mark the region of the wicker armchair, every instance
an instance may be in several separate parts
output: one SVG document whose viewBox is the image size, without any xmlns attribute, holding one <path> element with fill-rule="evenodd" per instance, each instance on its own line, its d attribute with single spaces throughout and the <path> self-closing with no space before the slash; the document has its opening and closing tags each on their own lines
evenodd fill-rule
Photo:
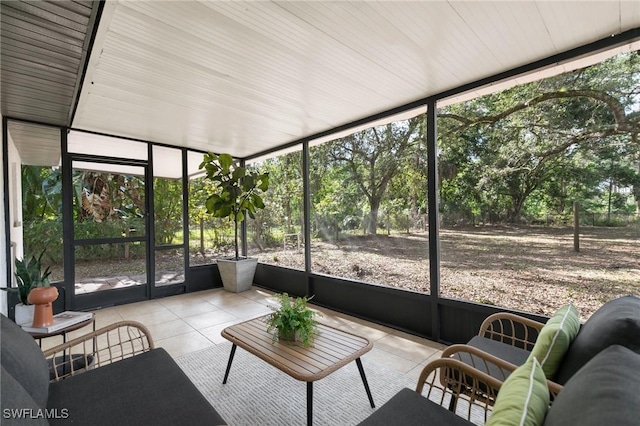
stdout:
<svg viewBox="0 0 640 426">
<path fill-rule="evenodd" d="M 545 324 L 510 313 L 500 312 L 489 316 L 481 324 L 478 335 L 473 337 L 466 345 L 451 345 L 442 352 L 442 358 L 455 359 L 489 375 L 502 382 L 519 366 L 525 363 L 529 356 L 544 325 Z M 561 390 L 563 386 L 551 380 L 547 381 L 552 402 Z M 473 388 L 459 390 L 461 394 L 474 393 Z M 495 398 L 487 399 L 487 404 L 491 405 L 495 404 Z M 453 403 L 449 409 L 454 410 Z"/>
<path fill-rule="evenodd" d="M 527 351 L 531 351 L 544 324 L 521 316 L 505 312 L 501 312 L 489 316 L 482 322 L 478 335 L 486 338 L 513 346 L 521 348 Z"/>
<path fill-rule="evenodd" d="M 456 359 L 480 370 L 501 381 L 507 378 L 516 367 L 525 363 L 537 342 L 542 343 L 536 351 L 548 354 L 543 360 L 550 360 L 553 370 L 547 377 L 551 379 L 547 383 L 553 400 L 574 375 L 599 353 L 611 346 L 620 345 L 640 354 L 640 298 L 633 296 L 624 296 L 607 302 L 598 309 L 584 324 L 578 325 L 577 334 L 571 335 L 571 319 L 567 323 L 567 328 L 563 331 L 564 335 L 558 334 L 571 309 L 570 305 L 560 308 L 546 325 L 511 313 L 498 313 L 490 316 L 482 323 L 478 335 L 473 337 L 466 345 L 454 345 L 443 351 L 443 357 Z M 564 349 L 563 339 L 569 339 L 568 348 Z M 546 332 L 542 328 L 550 324 Z M 553 350 L 554 343 L 558 343 L 557 347 Z"/>
<path fill-rule="evenodd" d="M 431 400 L 443 406 L 448 402 L 449 410 L 470 421 L 482 419 L 482 422 L 486 422 L 491 408 L 500 388 L 502 382 L 481 371 L 453 358 L 443 358 L 430 362 L 422 371 L 416 388 L 416 392 L 424 395 Z"/>
<path fill-rule="evenodd" d="M 502 382 L 519 366 L 525 363 L 541 331 L 545 324 L 515 314 L 504 312 L 500 312 L 491 315 L 485 319 L 481 325 L 477 336 L 473 337 L 466 345 L 451 345 L 443 351 L 442 357 L 455 359 L 483 372 Z M 559 383 L 548 380 L 547 382 L 552 401 L 563 388 Z M 465 394 L 472 391 L 464 389 L 460 392 Z M 492 405 L 496 399 L 486 401 Z"/>
<path fill-rule="evenodd" d="M 44 355 L 50 364 L 50 377 L 52 382 L 56 382 L 84 371 L 102 366 L 149 351 L 154 348 L 153 340 L 147 328 L 143 325 L 134 321 L 122 321 L 107 326 L 44 351 Z"/>
<path fill-rule="evenodd" d="M 469 345 L 462 345 L 458 344 L 447 347 L 442 354 L 442 358 L 456 360 L 475 369 L 485 373 L 502 383 L 518 366 L 477 348 Z M 563 388 L 563 386 L 550 380 L 546 380 L 549 390 L 552 402 L 558 394 Z M 461 394 L 471 394 L 475 392 L 474 387 L 462 388 L 456 393 Z M 485 402 L 492 406 L 495 402 L 495 398 L 489 397 Z M 449 408 L 454 411 L 454 406 Z"/>
<path fill-rule="evenodd" d="M 369 426 L 396 424 L 401 424 L 405 426 L 429 424 L 464 425 L 485 423 L 491 412 L 492 403 L 495 399 L 502 382 L 458 360 L 451 358 L 439 358 L 429 363 L 421 372 L 415 391 L 405 388 L 399 392 L 373 414 L 363 421 L 360 425 Z"/>
</svg>

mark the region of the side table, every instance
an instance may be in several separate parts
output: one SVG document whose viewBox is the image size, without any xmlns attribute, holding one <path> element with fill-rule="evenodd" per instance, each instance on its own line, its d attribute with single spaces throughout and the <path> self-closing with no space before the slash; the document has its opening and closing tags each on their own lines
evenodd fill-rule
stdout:
<svg viewBox="0 0 640 426">
<path fill-rule="evenodd" d="M 40 347 L 42 347 L 42 339 L 59 335 L 63 335 L 63 343 L 66 343 L 66 334 L 91 324 L 93 324 L 93 331 L 97 330 L 96 329 L 95 322 L 95 316 L 93 313 L 91 318 L 64 328 L 48 333 L 32 332 L 28 332 L 33 338 L 38 340 Z"/>
<path fill-rule="evenodd" d="M 55 364 L 58 371 L 58 375 L 66 374 L 70 371 L 71 363 L 74 364 L 74 371 L 80 370 L 89 366 L 93 360 L 93 356 L 89 355 L 86 362 L 84 356 L 74 356 L 69 353 L 68 357 L 65 350 L 62 357 L 57 357 L 55 360 Z M 95 315 L 92 314 L 91 318 L 64 328 L 48 333 L 32 332 L 28 332 L 34 339 L 38 340 L 38 344 L 42 349 L 42 339 L 55 336 L 62 335 L 63 339 L 63 343 L 66 343 L 67 338 L 67 333 L 80 329 L 91 324 L 94 332 L 96 330 Z M 53 370 L 54 360 L 49 360 L 48 361 L 50 372 L 50 379 L 52 379 L 56 376 Z"/>
</svg>

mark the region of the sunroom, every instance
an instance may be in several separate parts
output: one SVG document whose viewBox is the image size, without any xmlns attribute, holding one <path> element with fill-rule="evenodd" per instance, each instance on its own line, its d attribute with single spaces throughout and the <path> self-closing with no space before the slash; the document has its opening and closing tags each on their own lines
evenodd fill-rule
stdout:
<svg viewBox="0 0 640 426">
<path fill-rule="evenodd" d="M 239 164 L 270 173 L 271 187 L 264 197 L 267 208 L 241 226 L 242 254 L 259 259 L 254 288 L 312 297 L 315 305 L 444 344 L 468 342 L 488 315 L 508 310 L 542 322 L 561 306 L 572 301 L 586 320 L 603 302 L 628 294 L 639 295 L 640 179 L 638 134 L 640 130 L 640 7 L 638 2 L 312 1 L 170 1 L 166 2 L 2 1 L 2 178 L 4 199 L 0 270 L 5 287 L 14 282 L 14 260 L 41 254 L 60 295 L 54 304 L 54 312 L 94 310 L 222 287 L 216 260 L 231 254 L 232 226 L 205 213 L 207 186 L 199 166 L 206 152 L 232 154 Z M 12 317 L 17 297 L 2 291 L 1 312 Z"/>
</svg>

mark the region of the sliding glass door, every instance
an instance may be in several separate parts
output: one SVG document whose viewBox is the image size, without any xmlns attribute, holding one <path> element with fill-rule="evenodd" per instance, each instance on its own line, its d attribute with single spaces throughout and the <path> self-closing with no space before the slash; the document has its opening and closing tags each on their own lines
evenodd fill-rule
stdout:
<svg viewBox="0 0 640 426">
<path fill-rule="evenodd" d="M 75 156 L 72 160 L 73 212 L 73 249 L 74 307 L 82 309 L 147 299 L 150 295 L 147 288 L 149 263 L 148 242 L 148 210 L 146 180 L 148 166 L 145 161 L 119 161 L 86 156 Z"/>
</svg>

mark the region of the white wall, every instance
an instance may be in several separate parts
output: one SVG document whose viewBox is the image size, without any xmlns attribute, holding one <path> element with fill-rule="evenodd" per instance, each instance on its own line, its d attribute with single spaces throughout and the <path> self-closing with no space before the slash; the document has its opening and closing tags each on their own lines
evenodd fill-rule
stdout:
<svg viewBox="0 0 640 426">
<path fill-rule="evenodd" d="M 0 287 L 7 287 L 6 278 L 8 263 L 6 257 L 5 218 L 4 206 L 5 198 L 9 194 L 5 194 L 3 189 L 2 205 L 0 208 L 0 226 L 2 230 L 0 233 L 1 236 L 0 241 Z M 0 313 L 8 316 L 7 295 L 5 291 L 0 291 Z M 0 161 L 0 187 L 4 189 L 4 161 Z M 1 137 L 0 149 L 4 152 L 4 144 L 5 146 L 4 136 Z M 2 117 L 0 114 L 0 120 Z"/>
<path fill-rule="evenodd" d="M 13 271 L 15 257 L 22 258 L 23 248 L 22 207 L 21 174 L 21 159 L 13 141 L 9 134 L 8 140 L 2 140 L 2 148 L 6 143 L 8 152 L 8 175 L 9 191 L 7 195 L 3 190 L 3 204 L 8 196 L 9 204 L 9 217 L 5 218 L 4 203 L 0 211 L 0 223 L 2 226 L 2 237 L 0 240 L 0 286 L 5 287 L 12 287 L 14 280 L 9 283 L 3 282 L 6 280 L 7 268 L 9 268 Z M 6 259 L 6 239 L 4 234 L 5 228 L 5 221 L 8 221 L 10 228 L 10 240 L 12 248 L 10 259 Z M 6 292 L 2 291 L 0 294 L 0 312 L 7 315 L 8 309 Z M 4 172 L 3 168 L 4 163 L 0 164 L 0 184 L 4 189 Z M 16 280 L 11 272 L 11 279 Z"/>
<path fill-rule="evenodd" d="M 10 133 L 8 142 L 9 188 L 9 200 L 10 206 L 9 211 L 9 215 L 11 230 L 11 242 L 13 246 L 13 253 L 15 257 L 22 259 L 23 255 L 23 237 L 22 208 L 21 159 L 17 149 L 12 139 Z M 14 265 L 13 259 L 10 259 L 9 264 Z"/>
</svg>

